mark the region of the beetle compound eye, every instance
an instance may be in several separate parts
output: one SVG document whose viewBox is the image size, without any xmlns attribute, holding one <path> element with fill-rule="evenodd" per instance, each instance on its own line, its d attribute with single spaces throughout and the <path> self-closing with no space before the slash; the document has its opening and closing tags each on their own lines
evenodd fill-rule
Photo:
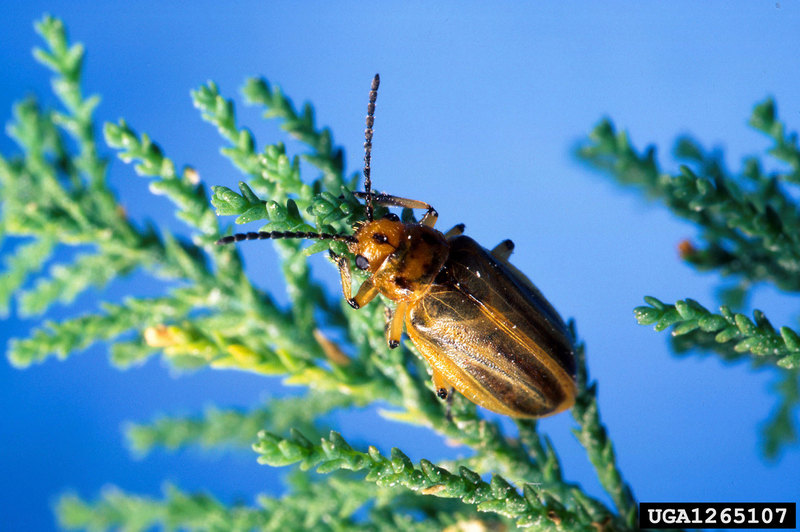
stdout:
<svg viewBox="0 0 800 532">
<path fill-rule="evenodd" d="M 392 221 L 399 221 L 400 219 L 398 215 L 393 213 L 388 213 L 382 218 Z"/>
<path fill-rule="evenodd" d="M 356 258 L 355 263 L 357 268 L 361 270 L 365 270 L 369 268 L 369 263 L 367 259 L 363 256 L 359 254 Z"/>
</svg>

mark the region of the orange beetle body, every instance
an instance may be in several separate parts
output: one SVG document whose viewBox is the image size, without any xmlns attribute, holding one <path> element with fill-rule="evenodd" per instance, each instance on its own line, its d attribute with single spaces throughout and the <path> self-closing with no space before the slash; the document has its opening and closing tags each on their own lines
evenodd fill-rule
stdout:
<svg viewBox="0 0 800 532">
<path fill-rule="evenodd" d="M 442 398 L 453 388 L 475 403 L 490 410 L 515 417 L 540 417 L 563 411 L 573 404 L 576 391 L 574 352 L 570 335 L 561 317 L 530 281 L 507 261 L 511 246 L 508 240 L 490 252 L 469 237 L 461 235 L 459 226 L 445 235 L 426 225 L 405 223 L 386 218 L 363 224 L 355 234 L 356 241 L 348 244 L 357 261 L 370 276 L 353 299 L 345 287 L 345 297 L 358 309 L 379 293 L 396 302 L 397 306 L 387 328 L 389 346 L 397 346 L 403 328 L 432 369 L 435 390 Z M 349 284 L 350 275 L 344 261 L 338 259 L 344 287 Z"/>
<path fill-rule="evenodd" d="M 420 201 L 371 192 L 370 163 L 373 117 L 379 79 L 376 74 L 371 90 L 367 118 L 365 168 L 365 192 L 354 194 L 366 200 L 366 222 L 358 223 L 354 235 L 289 232 L 263 232 L 240 234 L 222 238 L 218 243 L 270 238 L 306 238 L 345 241 L 357 267 L 369 275 L 353 297 L 350 260 L 330 252 L 340 271 L 344 298 L 356 309 L 366 305 L 380 293 L 397 304 L 386 323 L 387 344 L 392 348 L 399 346 L 403 329 L 431 367 L 435 392 L 443 399 L 454 389 L 475 403 L 495 412 L 515 417 L 537 418 L 561 412 L 573 405 L 576 393 L 574 349 L 570 334 L 561 317 L 528 278 L 508 262 L 514 244 L 507 239 L 490 251 L 463 234 L 463 225 L 459 225 L 444 234 L 433 228 L 438 215 L 430 205 Z M 373 218 L 373 203 L 385 206 L 428 209 L 419 223 L 405 223 L 391 213 L 379 219 Z"/>
</svg>

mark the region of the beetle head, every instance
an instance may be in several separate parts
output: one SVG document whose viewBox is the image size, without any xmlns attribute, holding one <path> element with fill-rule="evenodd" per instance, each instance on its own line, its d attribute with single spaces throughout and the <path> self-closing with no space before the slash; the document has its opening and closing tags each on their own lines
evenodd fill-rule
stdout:
<svg viewBox="0 0 800 532">
<path fill-rule="evenodd" d="M 384 262 L 388 256 L 395 252 L 406 237 L 405 225 L 394 214 L 390 214 L 385 217 L 377 220 L 369 221 L 359 227 L 354 235 L 356 241 L 348 244 L 350 251 L 356 256 L 355 265 L 358 269 L 374 273 Z"/>
</svg>

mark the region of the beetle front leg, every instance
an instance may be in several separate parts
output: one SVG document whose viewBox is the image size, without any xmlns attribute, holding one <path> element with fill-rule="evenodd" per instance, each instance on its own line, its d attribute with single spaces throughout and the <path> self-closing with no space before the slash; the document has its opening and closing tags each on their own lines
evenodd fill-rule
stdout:
<svg viewBox="0 0 800 532">
<path fill-rule="evenodd" d="M 428 210 L 420 221 L 420 224 L 428 227 L 433 228 L 438 218 L 438 214 L 432 207 Z"/>
<path fill-rule="evenodd" d="M 378 290 L 375 286 L 371 278 L 363 282 L 358 291 L 355 297 L 352 297 L 352 278 L 349 260 L 329 250 L 329 256 L 336 264 L 340 272 L 343 294 L 345 299 L 353 308 L 358 309 L 367 304 L 378 295 Z"/>
<path fill-rule="evenodd" d="M 414 209 L 425 209 L 427 210 L 420 221 L 420 224 L 433 228 L 438 218 L 438 212 L 429 204 L 422 201 L 399 197 L 387 194 L 378 193 L 372 195 L 373 202 L 379 205 L 386 206 L 393 206 Z M 361 199 L 365 199 L 369 196 L 363 192 L 355 192 L 352 194 Z"/>
<path fill-rule="evenodd" d="M 375 286 L 371 278 L 364 281 L 360 287 L 355 297 L 347 300 L 348 302 L 353 308 L 358 309 L 364 306 L 377 296 L 379 292 Z"/>
</svg>

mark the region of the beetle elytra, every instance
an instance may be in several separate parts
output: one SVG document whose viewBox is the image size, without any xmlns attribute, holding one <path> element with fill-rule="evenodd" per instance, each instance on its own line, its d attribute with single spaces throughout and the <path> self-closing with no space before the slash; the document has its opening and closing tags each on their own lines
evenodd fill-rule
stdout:
<svg viewBox="0 0 800 532">
<path fill-rule="evenodd" d="M 398 347 L 403 329 L 431 367 L 434 387 L 440 398 L 447 398 L 454 389 L 473 402 L 490 410 L 514 417 L 537 418 L 561 412 L 573 405 L 576 393 L 574 349 L 570 333 L 559 314 L 529 279 L 508 261 L 515 245 L 507 239 L 489 251 L 463 233 L 464 227 L 461 223 L 444 234 L 433 228 L 439 214 L 427 203 L 372 191 L 370 168 L 375 105 L 380 77 L 376 74 L 371 86 L 366 123 L 364 169 L 365 191 L 353 193 L 365 202 L 365 221 L 356 224 L 353 235 L 309 232 L 260 232 L 242 233 L 222 238 L 216 243 L 225 244 L 246 240 L 293 238 L 343 241 L 354 258 L 355 266 L 369 275 L 353 296 L 350 260 L 331 251 L 330 255 L 339 269 L 344 297 L 353 308 L 357 309 L 369 303 L 380 293 L 397 304 L 387 320 L 386 337 L 390 348 Z M 393 213 L 374 219 L 374 205 L 426 210 L 419 223 L 404 223 Z"/>
</svg>

